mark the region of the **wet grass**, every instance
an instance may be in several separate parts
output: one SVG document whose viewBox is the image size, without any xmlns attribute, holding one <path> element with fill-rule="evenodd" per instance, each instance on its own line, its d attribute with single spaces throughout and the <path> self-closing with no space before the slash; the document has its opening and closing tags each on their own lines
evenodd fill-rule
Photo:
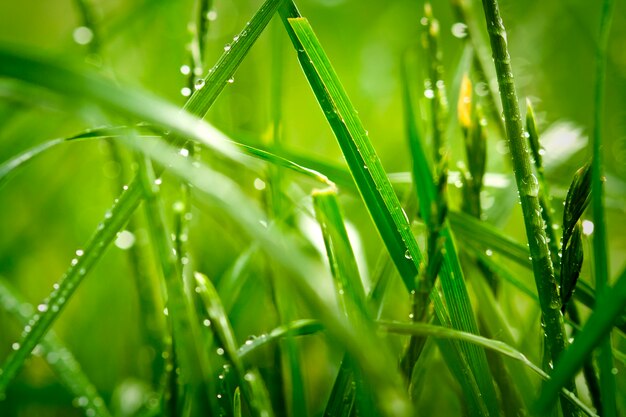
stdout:
<svg viewBox="0 0 626 417">
<path fill-rule="evenodd" d="M 201 0 L 191 9 L 191 42 L 183 68 L 182 107 L 135 87 L 130 87 L 88 64 L 69 64 L 41 53 L 0 44 L 2 93 L 26 107 L 0 115 L 7 120 L 42 104 L 82 117 L 88 128 L 59 138 L 52 134 L 32 147 L 9 156 L 0 166 L 0 193 L 59 147 L 72 154 L 79 146 L 107 145 L 108 159 L 120 172 L 108 180 L 118 192 L 102 216 L 88 219 L 94 230 L 42 301 L 30 300 L 28 287 L 17 285 L 21 277 L 8 274 L 0 279 L 0 307 L 5 354 L 0 363 L 1 415 L 44 415 L 81 413 L 87 416 L 305 415 L 347 416 L 486 415 L 616 415 L 624 411 L 619 392 L 623 382 L 626 284 L 625 272 L 610 282 L 603 187 L 602 128 L 604 77 L 612 4 L 605 1 L 598 47 L 593 161 L 570 173 L 566 195 L 555 195 L 544 171 L 542 133 L 528 101 L 524 120 L 517 96 L 504 24 L 496 0 L 483 0 L 484 20 L 463 2 L 451 1 L 464 47 L 454 66 L 444 66 L 440 24 L 431 5 L 423 7 L 419 42 L 400 57 L 404 139 L 392 145 L 410 158 L 411 172 L 390 174 L 333 64 L 333 60 L 311 24 L 291 0 L 265 0 L 211 64 L 209 33 L 220 6 Z M 103 307 L 91 317 L 95 328 L 112 319 L 117 297 L 134 306 L 133 322 L 116 321 L 115 338 L 134 337 L 131 351 L 111 351 L 109 360 L 132 363 L 124 373 L 107 372 L 105 359 L 85 361 L 51 329 L 76 307 L 85 311 L 79 295 L 117 247 L 128 263 L 101 285 L 119 286 L 118 278 L 134 286 L 135 293 L 105 297 L 103 292 L 92 295 Z M 218 100 L 267 31 L 271 32 L 272 77 L 264 82 L 271 92 L 270 130 L 255 135 L 221 131 L 214 108 L 227 105 Z M 299 62 L 303 82 L 343 156 L 344 164 L 288 147 L 282 128 L 285 115 L 280 96 L 291 86 L 280 69 L 288 58 Z M 89 2 L 77 1 L 83 25 L 75 40 L 88 45 L 92 60 L 108 43 Z M 64 392 L 57 404 L 47 404 L 34 376 L 47 366 L 55 372 L 49 383 Z M 488 171 L 494 139 L 507 142 L 510 159 L 499 172 Z M 508 217 L 526 234 L 526 241 L 513 239 L 500 228 Z M 596 230 L 591 236 L 582 220 L 591 201 Z M 80 329 L 60 333 L 90 345 Z M 488 199 L 505 209 L 487 217 Z M 76 196 L 75 207 L 88 207 L 88 201 Z M 452 147 L 461 143 L 465 154 L 459 157 Z M 499 97 L 488 81 L 499 82 Z M 290 42 L 288 55 L 279 36 Z M 510 203 L 519 198 L 521 214 Z M 494 67 L 484 54 L 491 49 Z"/>
</svg>

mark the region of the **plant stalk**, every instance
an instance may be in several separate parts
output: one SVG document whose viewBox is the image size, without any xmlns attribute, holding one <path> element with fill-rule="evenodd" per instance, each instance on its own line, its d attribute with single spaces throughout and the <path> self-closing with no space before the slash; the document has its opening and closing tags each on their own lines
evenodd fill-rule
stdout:
<svg viewBox="0 0 626 417">
<path fill-rule="evenodd" d="M 561 303 L 545 229 L 538 197 L 539 189 L 538 181 L 532 172 L 528 146 L 523 134 L 523 128 L 507 44 L 506 33 L 500 14 L 497 0 L 483 0 L 483 7 L 495 65 L 502 103 L 508 142 L 513 164 L 514 172 L 521 202 L 526 232 L 532 259 L 533 270 L 542 313 L 544 329 L 552 362 L 555 363 L 567 346 L 567 341 L 562 314 L 560 310 Z M 564 416 L 573 416 L 577 414 L 575 409 L 566 399 L 561 401 Z M 569 390 L 575 390 L 574 380 L 569 380 L 565 386 Z"/>
</svg>

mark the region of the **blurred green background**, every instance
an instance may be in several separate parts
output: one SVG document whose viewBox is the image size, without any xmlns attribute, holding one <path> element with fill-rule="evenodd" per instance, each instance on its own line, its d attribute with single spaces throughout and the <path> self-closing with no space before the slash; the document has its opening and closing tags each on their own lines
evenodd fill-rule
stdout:
<svg viewBox="0 0 626 417">
<path fill-rule="evenodd" d="M 120 167 L 110 161 L 104 141 L 66 144 L 41 156 L 0 189 L 0 276 L 19 289 L 34 306 L 46 297 L 119 193 Z M 147 90 L 182 106 L 186 78 L 179 69 L 190 62 L 186 46 L 191 38 L 188 26 L 195 4 L 190 0 L 92 0 L 99 50 L 98 55 L 77 28 L 83 24 L 75 2 L 69 1 L 0 1 L 0 42 L 40 51 L 65 61 L 93 67 L 119 83 Z M 595 47 L 600 4 L 583 0 L 503 0 L 501 6 L 509 40 L 519 97 L 532 99 L 543 132 L 550 141 L 548 177 L 557 196 L 563 196 L 573 173 L 589 155 L 584 145 L 592 129 Z M 405 51 L 419 49 L 423 1 L 301 0 L 296 3 L 311 22 L 352 99 L 388 172 L 410 170 L 402 111 L 400 67 Z M 272 80 L 282 79 L 283 140 L 287 148 L 339 164 L 343 163 L 338 146 L 306 82 L 280 22 L 274 20 L 209 113 L 207 119 L 239 141 L 267 142 L 271 136 Z M 106 398 L 143 392 L 145 370 L 136 292 L 124 248 L 112 247 L 75 295 L 54 327 Z M 626 2 L 617 1 L 609 48 L 605 122 L 608 228 L 612 277 L 622 270 L 625 262 L 626 135 Z M 98 111 L 33 89 L 16 96 L 0 78 L 0 162 L 48 139 L 68 136 L 107 121 Z M 2 415 L 70 415 L 72 399 L 40 358 L 32 358 L 11 388 Z M 191 236 L 197 268 L 217 281 L 249 243 L 224 218 L 199 214 L 193 219 Z M 259 7 L 261 0 L 215 0 L 206 51 L 208 68 Z M 243 301 L 233 318 L 239 337 L 270 330 L 276 319 L 268 295 Z M 444 68 L 450 86 L 464 43 L 451 32 L 455 20 L 449 2 L 440 0 L 433 3 L 434 14 L 440 21 Z M 345 212 L 359 231 L 367 266 L 372 269 L 382 246 L 360 201 L 350 195 L 341 197 Z M 525 241 L 518 206 L 508 198 L 504 215 L 498 213 L 499 199 L 493 207 L 494 219 L 510 236 Z M 334 372 L 332 361 L 319 361 L 321 367 L 311 365 L 309 380 L 315 411 L 323 403 L 328 376 Z M 506 151 L 494 128 L 489 138 L 489 170 L 509 173 Z M 21 331 L 8 315 L 0 311 L 0 359 L 4 359 Z M 255 173 L 231 172 L 227 166 L 220 166 L 262 202 L 264 191 L 253 188 Z M 424 71 L 416 54 L 412 84 L 416 95 L 422 95 Z M 454 164 L 464 156 L 459 132 L 450 139 Z M 323 358 L 323 338 L 312 338 L 304 348 Z M 512 314 L 525 314 L 527 305 L 511 306 Z M 483 27 L 479 4 L 474 0 L 474 14 Z M 312 185 L 296 179 L 304 196 Z M 139 245 L 147 239 L 140 228 L 135 235 Z M 165 179 L 166 190 L 173 195 L 177 187 Z M 498 197 L 515 195 L 511 189 L 498 192 Z M 533 287 L 531 276 L 523 277 Z"/>
</svg>

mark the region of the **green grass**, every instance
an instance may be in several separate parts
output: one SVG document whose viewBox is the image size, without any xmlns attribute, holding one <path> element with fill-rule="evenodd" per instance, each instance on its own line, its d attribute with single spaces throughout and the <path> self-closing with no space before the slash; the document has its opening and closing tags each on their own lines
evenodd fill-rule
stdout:
<svg viewBox="0 0 626 417">
<path fill-rule="evenodd" d="M 222 2 L 136 2 L 107 17 L 102 5 L 82 0 L 74 3 L 80 28 L 72 34 L 82 50 L 54 56 L 47 49 L 0 41 L 0 139 L 8 142 L 0 167 L 1 226 L 10 240 L 0 236 L 0 334 L 0 415 L 173 416 L 373 416 L 450 415 L 488 416 L 547 415 L 619 415 L 625 413 L 626 271 L 612 279 L 609 260 L 619 258 L 622 235 L 613 231 L 625 217 L 608 202 L 623 199 L 623 190 L 604 196 L 604 176 L 619 180 L 619 169 L 604 163 L 609 140 L 605 137 L 607 66 L 620 64 L 607 52 L 614 2 L 605 1 L 596 53 L 595 98 L 586 108 L 593 110 L 592 163 L 545 152 L 551 138 L 542 116 L 527 103 L 524 125 L 517 90 L 542 96 L 540 77 L 516 84 L 516 50 L 509 50 L 505 29 L 516 17 L 493 0 L 472 3 L 378 6 L 380 14 L 391 13 L 398 49 L 365 49 L 364 58 L 395 61 L 390 80 L 376 74 L 373 83 L 345 70 L 356 66 L 350 48 L 359 46 L 358 17 L 348 4 L 282 0 L 242 2 L 236 11 Z M 120 60 L 129 47 L 155 59 L 155 65 L 140 76 Z M 384 83 L 389 82 L 396 101 L 380 114 L 367 109 L 360 91 L 377 91 L 374 102 L 385 101 Z M 337 48 L 324 18 L 341 25 Z M 450 11 L 455 16 L 454 39 L 446 32 Z M 182 74 L 171 84 L 172 61 Z M 161 23 L 172 30 L 160 39 Z M 152 27 L 143 20 L 162 16 Z M 225 45 L 215 34 L 227 32 Z"/>
</svg>

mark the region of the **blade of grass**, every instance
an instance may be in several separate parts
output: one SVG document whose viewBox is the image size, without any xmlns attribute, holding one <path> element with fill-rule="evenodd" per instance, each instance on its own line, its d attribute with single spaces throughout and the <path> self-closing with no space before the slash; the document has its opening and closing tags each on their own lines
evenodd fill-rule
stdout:
<svg viewBox="0 0 626 417">
<path fill-rule="evenodd" d="M 607 285 L 603 291 L 598 295 L 598 303 L 580 332 L 576 336 L 575 340 L 557 363 L 551 375 L 550 381 L 544 385 L 536 407 L 539 412 L 548 408 L 553 401 L 560 387 L 577 373 L 585 360 L 592 352 L 596 348 L 602 344 L 614 323 L 626 307 L 626 270 L 624 270 L 613 286 Z"/>
<path fill-rule="evenodd" d="M 342 150 L 358 188 L 376 226 L 408 290 L 414 290 L 416 286 L 417 265 L 423 257 L 412 234 L 398 199 L 386 175 L 380 160 L 370 142 L 367 134 L 317 39 L 306 19 L 300 18 L 292 3 L 293 9 L 281 8 L 281 14 L 286 28 L 298 53 L 298 59 Z"/>
<path fill-rule="evenodd" d="M 270 332 L 248 340 L 248 341 L 238 348 L 237 354 L 243 361 L 251 361 L 254 352 L 262 347 L 276 342 L 290 334 L 293 336 L 302 336 L 315 334 L 324 330 L 323 325 L 316 320 L 308 319 L 301 319 L 278 327 L 270 331 Z"/>
<path fill-rule="evenodd" d="M 560 297 L 552 263 L 538 197 L 539 185 L 536 177 L 532 174 L 528 145 L 523 136 L 523 129 L 507 44 L 506 35 L 497 0 L 483 0 L 483 8 L 496 70 L 504 116 L 508 142 L 518 189 L 521 202 L 526 232 L 533 264 L 533 270 L 542 312 L 542 320 L 545 325 L 546 339 L 551 358 L 554 364 L 566 347 L 568 343 L 560 310 Z M 570 403 L 562 399 L 561 403 L 563 412 L 566 417 L 577 414 Z M 574 380 L 569 380 L 565 386 L 569 391 L 575 392 Z"/>
<path fill-rule="evenodd" d="M 174 348 L 177 360 L 180 364 L 180 378 L 181 384 L 188 392 L 192 396 L 201 389 L 203 384 L 208 388 L 209 384 L 209 367 L 207 357 L 202 353 L 201 348 L 197 343 L 200 332 L 197 326 L 198 321 L 191 306 L 186 297 L 181 274 L 172 242 L 166 224 L 163 204 L 160 198 L 160 180 L 157 180 L 149 160 L 137 157 L 139 177 L 144 199 L 144 205 L 148 227 L 156 257 L 159 261 L 167 292 L 167 300 L 168 316 L 171 321 L 175 343 Z"/>
<path fill-rule="evenodd" d="M 103 400 L 92 383 L 82 370 L 77 360 L 52 330 L 40 342 L 40 353 L 62 382 L 76 399 L 76 403 L 89 415 L 96 417 L 107 417 L 111 416 Z M 0 278 L 0 306 L 7 312 L 12 315 L 21 326 L 28 326 L 32 322 L 34 315 L 38 314 L 32 306 L 24 301 L 17 291 L 6 282 Z M 37 311 L 41 312 L 44 308 L 42 304 Z"/>
<path fill-rule="evenodd" d="M 438 338 L 444 338 L 468 342 L 499 353 L 522 363 L 546 381 L 550 381 L 550 376 L 544 372 L 541 368 L 531 362 L 525 355 L 509 345 L 503 342 L 486 338 L 473 334 L 460 331 L 454 329 L 422 323 L 405 323 L 390 321 L 378 321 L 381 330 L 388 332 L 403 334 L 416 334 L 432 336 Z M 590 416 L 597 416 L 594 411 L 587 406 L 572 392 L 564 388 L 559 388 L 560 395 L 570 404 L 586 414 Z"/>
<path fill-rule="evenodd" d="M 596 49 L 596 61 L 594 103 L 592 173 L 592 190 L 591 199 L 594 227 L 593 246 L 595 279 L 597 294 L 602 293 L 608 287 L 609 273 L 609 264 L 607 243 L 606 222 L 604 212 L 603 157 L 602 153 L 604 141 L 602 125 L 606 78 L 606 68 L 608 41 L 613 17 L 614 0 L 604 0 L 601 15 L 599 43 Z M 613 357 L 610 331 L 600 343 L 598 360 L 600 373 L 600 392 L 604 414 L 608 417 L 613 417 L 617 415 L 616 394 L 616 383 L 613 371 Z"/>
<path fill-rule="evenodd" d="M 238 354 L 238 348 L 236 338 L 218 294 L 213 285 L 207 277 L 197 272 L 194 274 L 196 286 L 196 292 L 201 300 L 212 323 L 212 328 L 224 349 L 224 353 L 233 365 L 244 397 L 247 401 L 256 416 L 262 417 L 266 416 L 269 417 L 274 415 L 268 393 L 259 373 L 255 368 L 247 369 Z"/>
</svg>

